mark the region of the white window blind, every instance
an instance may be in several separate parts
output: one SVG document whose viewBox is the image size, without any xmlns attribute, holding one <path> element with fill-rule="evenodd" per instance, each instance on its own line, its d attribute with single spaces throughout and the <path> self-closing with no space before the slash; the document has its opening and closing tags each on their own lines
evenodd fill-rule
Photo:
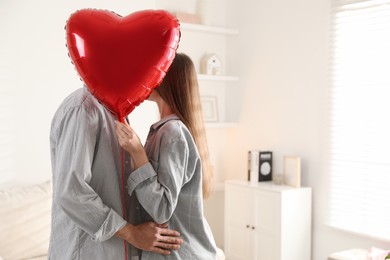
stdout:
<svg viewBox="0 0 390 260">
<path fill-rule="evenodd" d="M 363 0 L 359 1 L 335 0 L 332 3 L 331 50 L 331 77 L 329 99 L 329 132 L 330 198 L 330 226 L 380 239 L 390 242 L 390 0 Z"/>
</svg>

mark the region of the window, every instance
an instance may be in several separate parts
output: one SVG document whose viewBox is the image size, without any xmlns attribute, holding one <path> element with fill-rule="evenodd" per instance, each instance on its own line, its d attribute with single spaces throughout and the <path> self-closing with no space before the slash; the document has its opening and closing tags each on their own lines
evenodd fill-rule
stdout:
<svg viewBox="0 0 390 260">
<path fill-rule="evenodd" d="M 331 46 L 331 75 L 328 112 L 329 124 L 330 206 L 330 226 L 384 240 L 390 240 L 390 0 L 334 0 L 332 7 Z"/>
</svg>

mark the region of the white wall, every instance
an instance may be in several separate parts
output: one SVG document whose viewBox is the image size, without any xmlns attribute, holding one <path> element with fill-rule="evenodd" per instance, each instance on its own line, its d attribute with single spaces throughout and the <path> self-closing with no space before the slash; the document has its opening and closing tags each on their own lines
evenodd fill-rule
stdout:
<svg viewBox="0 0 390 260">
<path fill-rule="evenodd" d="M 324 225 L 329 194 L 326 185 L 327 179 L 325 145 L 325 129 L 326 90 L 328 86 L 328 72 L 330 0 L 300 0 L 294 1 L 248 0 L 244 3 L 232 0 L 229 13 L 228 17 L 234 19 L 240 32 L 238 43 L 233 43 L 239 58 L 235 67 L 239 72 L 243 93 L 239 127 L 227 131 L 223 170 L 230 179 L 246 179 L 247 170 L 246 162 L 248 149 L 268 149 L 274 151 L 274 169 L 277 173 L 282 171 L 282 155 L 296 155 L 302 157 L 302 184 L 313 188 L 313 229 L 312 260 L 324 260 L 329 253 L 356 247 L 368 249 L 372 246 L 390 248 L 388 243 L 365 238 L 335 230 Z"/>
<path fill-rule="evenodd" d="M 209 140 L 218 153 L 218 170 L 228 179 L 245 179 L 247 170 L 246 154 L 249 149 L 268 149 L 274 151 L 274 172 L 281 172 L 283 154 L 302 156 L 302 184 L 313 187 L 313 260 L 323 260 L 330 252 L 353 247 L 368 248 L 373 245 L 386 248 L 390 246 L 382 242 L 355 236 L 331 229 L 323 224 L 326 211 L 327 191 L 326 187 L 327 173 L 324 169 L 323 143 L 325 122 L 324 113 L 326 97 L 328 61 L 329 0 L 305 0 L 289 1 L 253 0 L 240 1 L 226 0 L 229 4 L 226 24 L 240 30 L 239 37 L 231 42 L 233 63 L 228 66 L 230 71 L 237 70 L 240 77 L 240 90 L 237 94 L 237 109 L 241 115 L 238 127 L 227 129 L 213 129 L 209 131 Z M 18 183 L 36 183 L 50 178 L 49 132 L 51 119 L 57 107 L 64 97 L 82 85 L 67 55 L 64 26 L 69 15 L 77 9 L 89 7 L 108 9 L 123 15 L 141 9 L 169 7 L 173 0 L 104 1 L 100 0 L 56 0 L 1 0 L 0 5 L 0 95 L 2 104 L 8 103 L 11 107 L 6 118 L 16 118 L 7 127 L 16 134 L 16 139 L 9 139 L 10 151 L 19 159 L 9 162 L 1 162 L 0 187 Z M 135 111 L 132 122 L 144 133 L 155 116 L 153 108 L 145 102 L 143 106 L 146 114 Z M 185 5 L 176 6 L 179 11 L 194 7 L 194 0 L 188 0 Z M 13 166 L 2 170 L 6 164 Z M 215 238 L 222 240 L 219 232 Z"/>
</svg>

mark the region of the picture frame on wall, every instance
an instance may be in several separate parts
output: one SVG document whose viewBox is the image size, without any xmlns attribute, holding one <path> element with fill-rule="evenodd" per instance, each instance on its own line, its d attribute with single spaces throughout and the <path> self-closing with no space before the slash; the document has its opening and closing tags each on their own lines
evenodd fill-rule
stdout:
<svg viewBox="0 0 390 260">
<path fill-rule="evenodd" d="M 201 97 L 202 107 L 203 113 L 205 122 L 217 122 L 218 120 L 218 110 L 217 97 L 215 96 L 203 96 Z"/>
<path fill-rule="evenodd" d="M 284 184 L 294 187 L 299 188 L 301 185 L 301 159 L 300 157 L 292 156 L 284 156 L 283 161 L 283 170 Z"/>
</svg>

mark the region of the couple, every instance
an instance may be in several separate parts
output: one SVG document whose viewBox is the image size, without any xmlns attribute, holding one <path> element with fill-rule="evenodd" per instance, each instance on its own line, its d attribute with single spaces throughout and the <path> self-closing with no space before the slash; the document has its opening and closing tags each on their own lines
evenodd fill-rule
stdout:
<svg viewBox="0 0 390 260">
<path fill-rule="evenodd" d="M 152 125 L 144 148 L 131 126 L 117 122 L 115 117 L 84 87 L 76 91 L 64 100 L 53 118 L 50 137 L 53 181 L 52 227 L 49 252 L 49 259 L 116 260 L 129 259 L 197 259 L 201 260 L 216 259 L 216 245 L 211 231 L 203 213 L 203 197 L 209 193 L 211 171 L 195 69 L 192 61 L 187 55 L 178 53 L 160 86 L 153 91 L 148 99 L 157 103 L 161 119 Z M 122 205 L 122 170 L 125 176 L 126 205 Z M 121 159 L 121 147 L 127 151 Z"/>
</svg>

